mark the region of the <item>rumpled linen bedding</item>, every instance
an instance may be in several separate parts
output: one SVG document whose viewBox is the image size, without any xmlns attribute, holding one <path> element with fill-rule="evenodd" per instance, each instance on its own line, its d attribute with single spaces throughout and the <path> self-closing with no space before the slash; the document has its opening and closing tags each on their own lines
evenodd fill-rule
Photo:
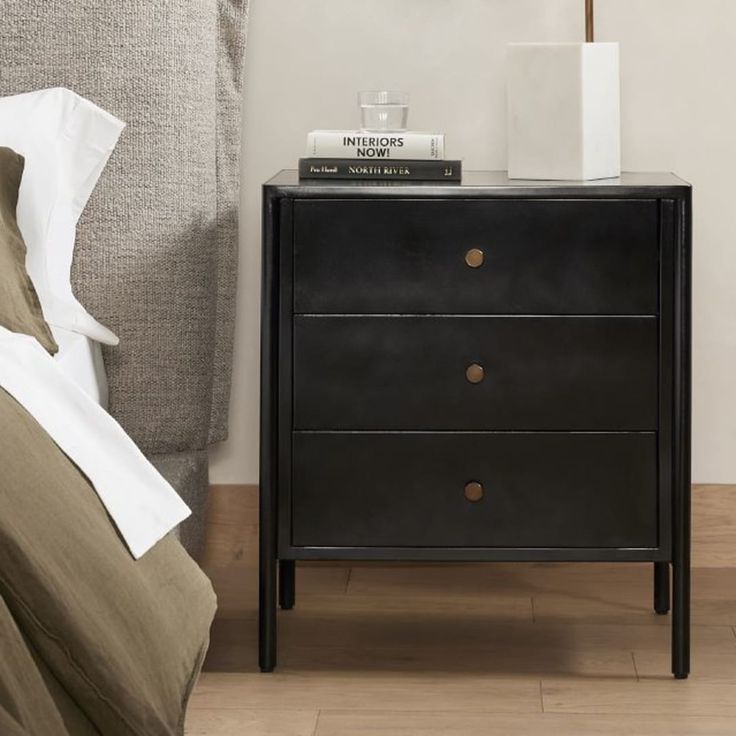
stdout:
<svg viewBox="0 0 736 736">
<path fill-rule="evenodd" d="M 152 736 L 183 733 L 185 707 L 207 647 L 209 627 L 215 611 L 215 598 L 208 580 L 171 534 L 165 537 L 137 561 L 131 556 L 90 483 L 30 414 L 5 389 L 0 389 L 0 645 L 0 734 L 36 736 L 83 736 L 87 734 Z"/>
<path fill-rule="evenodd" d="M 0 385 L 24 407 L 46 431 L 53 440 L 90 481 L 134 557 L 138 559 L 166 534 L 190 514 L 190 510 L 177 493 L 148 460 L 116 421 L 74 381 L 70 379 L 37 340 L 31 336 L 14 333 L 0 326 Z"/>
</svg>

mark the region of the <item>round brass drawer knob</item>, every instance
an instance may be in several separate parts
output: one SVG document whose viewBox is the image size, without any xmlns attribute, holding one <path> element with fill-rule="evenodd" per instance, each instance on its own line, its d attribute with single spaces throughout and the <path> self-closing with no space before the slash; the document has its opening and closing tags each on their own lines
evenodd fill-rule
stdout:
<svg viewBox="0 0 736 736">
<path fill-rule="evenodd" d="M 483 485 L 476 481 L 471 481 L 466 484 L 464 490 L 465 498 L 470 502 L 478 502 L 483 498 L 484 492 Z"/>
<path fill-rule="evenodd" d="M 475 248 L 468 250 L 465 256 L 465 261 L 467 265 L 471 268 L 478 268 L 483 265 L 484 261 L 484 253 L 482 250 Z"/>
<path fill-rule="evenodd" d="M 466 378 L 470 383 L 474 384 L 478 384 L 484 380 L 484 370 L 483 366 L 477 363 L 472 363 L 467 367 L 466 372 Z"/>
</svg>

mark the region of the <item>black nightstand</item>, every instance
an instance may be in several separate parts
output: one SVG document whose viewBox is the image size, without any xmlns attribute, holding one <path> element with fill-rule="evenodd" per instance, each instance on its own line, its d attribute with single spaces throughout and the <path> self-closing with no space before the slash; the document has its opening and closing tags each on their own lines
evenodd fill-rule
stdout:
<svg viewBox="0 0 736 736">
<path fill-rule="evenodd" d="M 691 187 L 671 174 L 626 174 L 617 180 L 581 183 L 511 181 L 501 172 L 470 172 L 461 184 L 303 182 L 286 170 L 264 185 L 260 556 L 260 667 L 269 672 L 276 664 L 277 561 L 282 608 L 294 606 L 294 560 L 623 561 L 654 562 L 654 610 L 664 614 L 670 609 L 669 564 L 673 571 L 673 674 L 682 679 L 689 670 Z"/>
</svg>

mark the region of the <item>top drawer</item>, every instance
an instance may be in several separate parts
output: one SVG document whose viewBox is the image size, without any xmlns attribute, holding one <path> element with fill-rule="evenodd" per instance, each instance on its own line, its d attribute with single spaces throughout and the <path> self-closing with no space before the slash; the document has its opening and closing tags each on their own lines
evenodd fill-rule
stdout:
<svg viewBox="0 0 736 736">
<path fill-rule="evenodd" d="M 294 309 L 296 313 L 537 314 L 657 314 L 658 297 L 658 209 L 657 200 L 496 200 L 296 200 L 294 210 Z"/>
</svg>

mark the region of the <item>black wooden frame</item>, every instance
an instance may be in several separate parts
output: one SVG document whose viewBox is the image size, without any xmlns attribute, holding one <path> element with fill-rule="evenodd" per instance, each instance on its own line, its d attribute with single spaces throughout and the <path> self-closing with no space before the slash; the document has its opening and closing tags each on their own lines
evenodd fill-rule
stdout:
<svg viewBox="0 0 736 736">
<path fill-rule="evenodd" d="M 690 473 L 691 371 L 691 187 L 672 175 L 623 177 L 619 183 L 522 183 L 504 180 L 497 174 L 488 174 L 488 184 L 481 178 L 473 185 L 436 184 L 327 182 L 299 183 L 293 172 L 282 172 L 264 186 L 262 278 L 259 615 L 259 666 L 266 673 L 276 666 L 277 600 L 285 610 L 294 606 L 295 560 L 583 561 L 633 561 L 654 563 L 654 610 L 666 614 L 670 606 L 670 564 L 672 568 L 672 672 L 676 678 L 688 677 L 690 666 Z M 659 486 L 659 535 L 657 548 L 636 549 L 490 548 L 346 548 L 296 547 L 291 544 L 292 322 L 292 281 L 293 203 L 296 198 L 362 199 L 377 197 L 425 199 L 509 197 L 523 199 L 656 199 L 660 201 L 659 400 L 658 458 Z"/>
</svg>

